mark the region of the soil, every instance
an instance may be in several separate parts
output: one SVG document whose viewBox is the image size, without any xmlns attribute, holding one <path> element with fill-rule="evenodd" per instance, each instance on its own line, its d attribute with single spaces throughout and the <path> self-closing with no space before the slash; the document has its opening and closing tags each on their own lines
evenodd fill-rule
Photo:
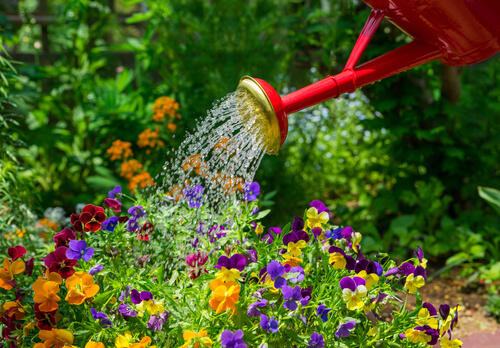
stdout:
<svg viewBox="0 0 500 348">
<path fill-rule="evenodd" d="M 460 279 L 456 273 L 449 278 L 434 279 L 421 290 L 423 301 L 432 303 L 437 309 L 440 304 L 448 303 L 451 306 L 461 305 L 462 309 L 459 313 L 459 318 L 457 327 L 453 331 L 452 336 L 463 341 L 463 347 L 500 348 L 500 324 L 483 309 L 487 302 L 485 288 L 477 283 L 470 285 L 466 285 L 464 280 Z M 411 303 L 414 304 L 414 298 Z"/>
</svg>

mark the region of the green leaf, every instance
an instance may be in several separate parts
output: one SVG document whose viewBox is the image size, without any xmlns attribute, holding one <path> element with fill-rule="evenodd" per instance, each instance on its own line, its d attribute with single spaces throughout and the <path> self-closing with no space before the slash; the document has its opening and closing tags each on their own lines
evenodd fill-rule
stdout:
<svg viewBox="0 0 500 348">
<path fill-rule="evenodd" d="M 261 219 L 268 215 L 271 211 L 270 209 L 265 209 L 267 210 L 260 211 L 256 217 L 257 220 Z"/>
<path fill-rule="evenodd" d="M 500 213 L 500 191 L 496 189 L 488 187 L 478 187 L 479 196 L 483 199 L 490 203 L 497 212 Z"/>
<path fill-rule="evenodd" d="M 126 23 L 128 24 L 132 24 L 148 20 L 153 16 L 153 13 L 150 11 L 142 13 L 136 13 L 126 19 Z"/>
<path fill-rule="evenodd" d="M 117 185 L 120 185 L 120 181 L 118 179 L 110 177 L 95 176 L 91 176 L 87 178 L 86 182 L 91 185 L 95 185 L 96 187 L 103 188 L 108 188 L 113 187 Z"/>
</svg>

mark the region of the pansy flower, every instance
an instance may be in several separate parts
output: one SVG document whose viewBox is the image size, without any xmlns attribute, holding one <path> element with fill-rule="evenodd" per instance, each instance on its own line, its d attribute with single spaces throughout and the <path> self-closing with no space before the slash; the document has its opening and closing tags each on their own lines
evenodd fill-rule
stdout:
<svg viewBox="0 0 500 348">
<path fill-rule="evenodd" d="M 253 182 L 249 184 L 245 184 L 244 190 L 245 200 L 250 201 L 255 201 L 260 193 L 260 185 L 257 183 L 259 182 Z"/>
<path fill-rule="evenodd" d="M 134 206 L 128 209 L 128 213 L 132 216 L 132 219 L 138 219 L 142 217 L 146 216 L 146 212 L 145 212 L 143 207 L 139 205 L 138 206 Z"/>
<path fill-rule="evenodd" d="M 13 288 L 15 284 L 14 275 L 21 273 L 25 270 L 25 264 L 20 258 L 10 263 L 9 258 L 5 257 L 3 263 L 3 267 L 0 268 L 0 287 L 4 289 L 9 290 Z"/>
<path fill-rule="evenodd" d="M 266 307 L 268 303 L 268 300 L 264 299 L 261 299 L 253 303 L 248 306 L 247 315 L 250 316 L 260 317 L 261 313 L 262 314 L 258 309 L 259 308 Z"/>
<path fill-rule="evenodd" d="M 421 326 L 427 325 L 433 329 L 437 329 L 438 327 L 438 321 L 436 317 L 437 313 L 435 307 L 431 304 L 427 302 L 424 302 L 421 309 L 419 311 L 417 315 L 417 318 L 416 323 L 420 325 Z"/>
<path fill-rule="evenodd" d="M 262 314 L 261 317 L 260 327 L 268 332 L 276 333 L 278 331 L 279 325 L 278 321 L 273 318 L 272 316 L 270 320 L 266 315 Z"/>
<path fill-rule="evenodd" d="M 101 225 L 102 229 L 110 232 L 114 232 L 115 228 L 119 221 L 118 217 L 114 216 L 113 216 L 108 219 L 104 221 Z"/>
<path fill-rule="evenodd" d="M 24 246 L 19 245 L 17 246 L 8 248 L 8 254 L 12 261 L 14 261 L 19 258 L 21 258 L 26 254 L 26 250 Z"/>
<path fill-rule="evenodd" d="M 234 254 L 229 258 L 225 256 L 221 256 L 218 258 L 217 265 L 214 266 L 215 268 L 220 269 L 224 268 L 229 269 L 236 269 L 240 272 L 244 270 L 246 263 L 245 257 L 243 255 L 239 254 Z"/>
<path fill-rule="evenodd" d="M 302 299 L 301 289 L 298 285 L 293 288 L 289 286 L 285 285 L 282 288 L 283 299 L 285 302 L 283 303 L 283 307 L 289 309 L 287 310 L 293 311 L 297 309 L 297 301 L 301 301 Z"/>
<path fill-rule="evenodd" d="M 62 278 L 59 277 L 59 279 L 51 277 L 52 280 L 48 280 L 41 277 L 39 277 L 33 284 L 34 297 L 33 298 L 35 303 L 38 304 L 38 309 L 42 312 L 50 312 L 58 310 L 58 303 L 61 299 L 58 295 L 60 288 L 59 286 L 62 282 Z"/>
<path fill-rule="evenodd" d="M 294 242 L 296 243 L 301 240 L 305 242 L 305 243 L 309 242 L 310 238 L 308 233 L 302 230 L 297 230 L 299 231 L 294 231 L 286 234 L 283 238 L 283 243 L 286 247 L 290 242 Z"/>
<path fill-rule="evenodd" d="M 312 207 L 307 210 L 306 214 L 307 218 L 306 223 L 307 227 L 311 228 L 320 227 L 328 222 L 329 218 L 329 214 L 325 211 L 319 213 L 317 209 L 318 208 Z"/>
<path fill-rule="evenodd" d="M 97 265 L 93 267 L 89 270 L 89 272 L 88 273 L 93 276 L 94 275 L 102 271 L 104 267 L 103 265 Z"/>
<path fill-rule="evenodd" d="M 335 240 L 343 238 L 342 237 L 342 228 L 336 228 L 338 229 L 330 230 L 326 231 L 325 234 L 326 239 L 330 239 L 330 238 Z"/>
<path fill-rule="evenodd" d="M 414 343 L 424 343 L 426 344 L 431 341 L 432 338 L 428 335 L 426 334 L 425 330 L 421 327 L 417 327 L 415 328 L 410 328 L 405 331 L 404 336 L 406 338 L 409 340 Z"/>
<path fill-rule="evenodd" d="M 52 311 L 45 312 L 40 310 L 40 304 L 35 302 L 34 306 L 34 310 L 35 316 L 37 320 L 36 324 L 39 329 L 47 330 L 51 330 L 54 326 L 55 328 L 59 320 L 61 316 L 57 314 L 57 309 L 56 309 Z"/>
<path fill-rule="evenodd" d="M 329 263 L 332 264 L 333 268 L 336 269 L 345 269 L 345 268 L 347 264 L 346 255 L 343 249 L 339 248 L 340 247 L 331 246 L 329 249 L 330 256 L 329 259 Z"/>
<path fill-rule="evenodd" d="M 39 334 L 39 338 L 44 341 L 42 346 L 49 347 L 62 347 L 72 345 L 74 338 L 73 334 L 69 331 L 62 329 L 54 328 L 50 330 L 40 330 Z"/>
<path fill-rule="evenodd" d="M 297 232 L 303 230 L 304 226 L 305 226 L 304 221 L 304 220 L 300 217 L 295 216 L 291 226 L 293 232 Z"/>
<path fill-rule="evenodd" d="M 4 303 L 3 305 L 3 309 L 8 317 L 13 317 L 17 320 L 21 320 L 23 319 L 25 315 L 25 311 L 23 306 L 22 305 L 18 300 L 14 301 L 9 301 Z"/>
<path fill-rule="evenodd" d="M 297 257 L 301 255 L 302 251 L 302 249 L 306 247 L 308 245 L 307 244 L 304 240 L 300 240 L 296 242 L 289 242 L 287 245 L 287 252 L 292 256 Z"/>
<path fill-rule="evenodd" d="M 342 290 L 342 298 L 346 303 L 349 310 L 361 309 L 364 305 L 363 299 L 367 294 L 367 290 L 365 286 L 365 279 L 358 277 L 345 277 L 340 280 L 340 286 Z"/>
<path fill-rule="evenodd" d="M 122 189 L 121 187 L 117 185 L 112 190 L 108 192 L 108 197 L 113 199 L 120 198 L 121 198 L 122 194 Z"/>
<path fill-rule="evenodd" d="M 243 336 L 244 334 L 242 330 L 238 330 L 234 332 L 234 333 L 228 330 L 224 330 L 221 335 L 221 346 L 225 348 L 246 348 L 247 346 L 243 340 Z"/>
<path fill-rule="evenodd" d="M 313 333 L 312 333 L 309 341 L 309 345 L 308 348 L 321 348 L 325 346 L 325 344 L 324 339 L 322 335 L 315 332 Z"/>
<path fill-rule="evenodd" d="M 310 203 L 310 207 L 312 207 L 316 208 L 319 214 L 323 213 L 324 212 L 328 213 L 329 218 L 331 218 L 331 214 L 330 211 L 326 205 L 322 202 L 318 200 L 314 200 Z"/>
<path fill-rule="evenodd" d="M 276 238 L 280 235 L 282 231 L 281 228 L 277 227 L 270 227 L 267 234 L 263 235 L 262 240 L 268 244 L 269 244 L 273 243 Z"/>
<path fill-rule="evenodd" d="M 87 299 L 91 298 L 95 296 L 99 290 L 99 285 L 94 284 L 93 276 L 82 271 L 77 272 L 67 279 L 65 284 L 68 289 L 68 292 L 65 299 L 69 304 L 80 305 Z"/>
<path fill-rule="evenodd" d="M 193 280 L 199 277 L 203 272 L 208 273 L 208 272 L 205 267 L 203 267 L 206 263 L 208 259 L 208 255 L 200 252 L 199 250 L 197 253 L 188 255 L 186 258 L 186 262 L 189 267 L 193 268 L 189 273 L 189 277 Z"/>
<path fill-rule="evenodd" d="M 211 297 L 209 301 L 209 306 L 216 311 L 216 315 L 217 314 L 228 309 L 231 309 L 234 315 L 236 309 L 234 304 L 238 302 L 240 289 L 239 285 L 235 283 L 233 284 L 215 283 L 211 282 L 210 287 L 213 292 Z"/>
<path fill-rule="evenodd" d="M 348 321 L 348 322 L 340 324 L 337 329 L 335 333 L 335 336 L 338 338 L 345 338 L 350 336 L 351 332 L 351 331 L 355 326 L 356 322 L 354 321 Z"/>
<path fill-rule="evenodd" d="M 364 268 L 359 270 L 355 268 L 358 277 L 364 278 L 366 282 L 366 286 L 367 290 L 370 290 L 372 286 L 378 282 L 379 281 L 379 277 L 377 273 L 377 268 L 375 262 L 371 261 L 367 262 L 365 267 Z"/>
<path fill-rule="evenodd" d="M 147 328 L 151 329 L 152 330 L 158 331 L 162 330 L 163 325 L 168 319 L 170 315 L 170 312 L 166 311 L 162 311 L 164 312 L 154 315 L 150 315 L 150 318 L 147 324 Z"/>
<path fill-rule="evenodd" d="M 132 289 L 130 293 L 130 298 L 133 304 L 139 304 L 143 301 L 153 300 L 153 296 L 151 292 L 147 291 L 143 291 L 139 292 L 138 290 L 134 289 Z"/>
<path fill-rule="evenodd" d="M 54 235 L 53 239 L 56 244 L 56 248 L 62 246 L 68 247 L 70 241 L 76 239 L 76 235 L 74 231 L 68 228 L 66 228 Z"/>
<path fill-rule="evenodd" d="M 282 277 L 284 275 L 285 271 L 285 267 L 278 262 L 278 261 L 273 260 L 267 265 L 266 269 L 268 274 L 271 278 L 272 281 L 274 281 L 274 287 L 278 289 L 286 285 L 286 281 L 287 280 Z"/>
<path fill-rule="evenodd" d="M 212 346 L 212 342 L 208 335 L 207 331 L 203 328 L 198 332 L 195 332 L 190 330 L 184 331 L 183 336 L 185 342 L 180 348 L 197 347 L 201 348 L 210 347 Z"/>
<path fill-rule="evenodd" d="M 91 308 L 90 311 L 93 319 L 95 320 L 99 320 L 103 328 L 110 328 L 112 327 L 112 323 L 108 316 L 105 314 L 101 312 L 97 312 L 94 308 Z"/>
<path fill-rule="evenodd" d="M 421 275 L 417 275 L 413 273 L 411 273 L 411 274 L 407 276 L 404 286 L 405 290 L 409 293 L 411 294 L 415 294 L 417 290 L 425 285 L 425 280 L 423 276 Z"/>
<path fill-rule="evenodd" d="M 104 204 L 109 207 L 112 211 L 116 213 L 121 212 L 122 204 L 121 202 L 115 199 L 111 198 L 105 198 L 104 200 Z"/>
<path fill-rule="evenodd" d="M 295 266 L 297 267 L 294 267 L 289 270 L 289 274 L 293 275 L 288 279 L 292 283 L 302 282 L 305 278 L 305 273 L 303 268 L 299 266 Z"/>
<path fill-rule="evenodd" d="M 94 253 L 94 248 L 87 248 L 87 243 L 83 240 L 73 240 L 69 242 L 69 247 L 66 252 L 66 257 L 69 259 L 78 260 L 82 259 L 86 262 L 88 262 L 92 257 Z"/>
<path fill-rule="evenodd" d="M 102 207 L 91 205 L 93 204 L 87 204 L 82 210 L 81 214 L 72 214 L 70 218 L 71 222 L 76 230 L 81 232 L 82 231 L 87 232 L 91 231 L 94 232 L 98 231 L 101 227 L 101 223 L 106 220 L 106 216 Z"/>
<path fill-rule="evenodd" d="M 424 258 L 424 254 L 419 244 L 416 251 L 414 251 L 414 255 L 417 257 L 418 261 L 418 265 L 422 266 L 425 270 L 427 263 L 427 259 Z"/>
<path fill-rule="evenodd" d="M 441 348 L 458 348 L 462 347 L 463 342 L 458 339 L 451 340 L 447 337 L 443 337 L 440 342 L 441 346 Z"/>
<path fill-rule="evenodd" d="M 127 317 L 134 317 L 138 315 L 138 312 L 132 309 L 128 304 L 124 303 L 123 303 L 118 306 L 118 309 L 121 315 L 126 318 Z"/>
<path fill-rule="evenodd" d="M 183 194 L 185 198 L 187 201 L 189 207 L 193 208 L 197 208 L 201 207 L 204 203 L 203 202 L 203 196 L 204 190 L 203 186 L 199 185 L 195 185 L 194 187 L 187 187 L 183 189 Z"/>
<path fill-rule="evenodd" d="M 321 318 L 321 319 L 323 322 L 327 322 L 328 320 L 328 313 L 333 309 L 329 308 L 326 308 L 326 306 L 322 304 L 318 306 L 316 315 Z"/>
<path fill-rule="evenodd" d="M 75 273 L 74 267 L 78 261 L 73 259 L 68 259 L 66 255 L 68 248 L 63 246 L 57 248 L 52 252 L 47 255 L 44 259 L 44 263 L 48 268 L 50 272 L 55 272 L 61 275 L 62 279 L 66 279 Z"/>
</svg>

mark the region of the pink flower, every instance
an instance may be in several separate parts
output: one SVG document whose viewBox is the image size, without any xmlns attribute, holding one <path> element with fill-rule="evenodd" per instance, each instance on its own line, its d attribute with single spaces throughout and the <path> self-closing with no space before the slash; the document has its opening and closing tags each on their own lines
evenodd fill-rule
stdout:
<svg viewBox="0 0 500 348">
<path fill-rule="evenodd" d="M 104 200 L 104 204 L 105 204 L 111 208 L 115 213 L 120 212 L 121 212 L 122 203 L 115 199 L 111 198 L 105 198 Z"/>
</svg>

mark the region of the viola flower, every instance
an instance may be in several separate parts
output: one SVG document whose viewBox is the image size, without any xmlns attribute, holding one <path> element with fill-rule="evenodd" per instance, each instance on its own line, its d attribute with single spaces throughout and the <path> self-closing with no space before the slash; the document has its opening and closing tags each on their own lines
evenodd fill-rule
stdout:
<svg viewBox="0 0 500 348">
<path fill-rule="evenodd" d="M 245 343 L 242 338 L 244 334 L 242 330 L 238 330 L 234 332 L 234 333 L 228 330 L 224 330 L 221 335 L 221 346 L 227 348 L 246 348 L 247 346 Z"/>
<path fill-rule="evenodd" d="M 425 284 L 425 279 L 420 275 L 415 276 L 412 272 L 412 274 L 408 275 L 406 279 L 404 287 L 406 291 L 411 294 L 415 294 L 418 288 L 423 287 Z"/>
<path fill-rule="evenodd" d="M 216 281 L 228 284 L 231 284 L 236 283 L 237 280 L 240 279 L 240 272 L 236 269 L 226 269 L 225 267 L 221 267 L 223 268 L 216 274 Z"/>
<path fill-rule="evenodd" d="M 278 321 L 273 318 L 272 316 L 270 320 L 266 315 L 262 314 L 261 317 L 260 327 L 268 332 L 276 333 L 278 331 L 279 325 Z"/>
<path fill-rule="evenodd" d="M 118 217 L 114 216 L 113 216 L 108 219 L 104 221 L 101 225 L 102 229 L 110 232 L 114 232 L 115 228 L 119 221 Z"/>
<path fill-rule="evenodd" d="M 70 218 L 71 222 L 76 230 L 79 231 L 90 232 L 88 231 L 94 232 L 98 231 L 101 227 L 101 223 L 106 220 L 106 216 L 102 207 L 91 205 L 93 204 L 89 204 L 84 207 L 79 215 L 73 213 Z"/>
<path fill-rule="evenodd" d="M 208 255 L 200 252 L 199 250 L 197 253 L 188 255 L 186 258 L 186 263 L 191 267 L 195 269 L 191 270 L 190 269 L 189 275 L 192 280 L 193 280 L 199 277 L 203 272 L 208 273 L 208 271 L 203 267 L 206 263 L 208 259 Z"/>
<path fill-rule="evenodd" d="M 31 276 L 33 272 L 34 264 L 34 259 L 33 257 L 26 261 L 25 266 L 25 270 L 23 274 L 26 275 Z"/>
<path fill-rule="evenodd" d="M 99 290 L 99 285 L 95 284 L 92 275 L 86 273 L 82 271 L 77 272 L 66 280 L 66 287 L 68 288 L 68 292 L 65 299 L 69 304 L 73 304 L 78 305 L 82 304 L 85 299 L 91 298 L 95 296 Z"/>
<path fill-rule="evenodd" d="M 137 307 L 137 308 L 141 313 L 145 310 L 151 315 L 156 315 L 165 311 L 163 304 L 155 302 L 154 300 L 150 299 L 148 300 L 143 300 Z"/>
<path fill-rule="evenodd" d="M 123 317 L 134 317 L 138 315 L 137 311 L 133 310 L 128 304 L 123 303 L 118 306 L 118 309 L 120 313 Z"/>
<path fill-rule="evenodd" d="M 190 331 L 191 330 L 184 331 L 183 336 L 185 343 L 180 347 L 178 348 L 185 348 L 192 347 L 192 346 L 201 348 L 210 347 L 212 346 L 212 342 L 208 335 L 207 331 L 203 328 L 198 332 Z"/>
<path fill-rule="evenodd" d="M 132 219 L 138 219 L 142 217 L 146 216 L 146 212 L 145 212 L 143 207 L 139 205 L 138 206 L 134 206 L 128 209 L 128 212 L 131 216 L 132 214 Z"/>
<path fill-rule="evenodd" d="M 163 324 L 167 321 L 169 316 L 170 316 L 170 312 L 166 311 L 163 312 L 157 315 L 151 315 L 147 325 L 147 328 L 157 331 L 158 331 L 162 330 Z"/>
<path fill-rule="evenodd" d="M 282 256 L 285 260 L 283 263 L 284 266 L 287 267 L 291 268 L 300 266 L 300 262 L 304 261 L 303 260 L 303 259 L 286 254 L 283 254 Z"/>
<path fill-rule="evenodd" d="M 140 224 L 139 223 L 136 219 L 132 218 L 134 219 L 129 219 L 127 223 L 127 227 L 126 230 L 130 232 L 132 232 L 136 231 L 140 228 Z"/>
<path fill-rule="evenodd" d="M 457 339 L 452 340 L 452 341 L 447 337 L 443 337 L 440 342 L 441 346 L 441 348 L 458 348 L 462 347 L 463 342 Z"/>
<path fill-rule="evenodd" d="M 240 287 L 238 284 L 230 285 L 226 285 L 221 283 L 217 284 L 218 286 L 214 288 L 211 282 L 211 288 L 213 292 L 211 297 L 209 301 L 209 305 L 212 309 L 216 310 L 216 314 L 217 314 L 228 309 L 232 309 L 233 316 L 236 310 L 235 305 L 239 300 Z"/>
<path fill-rule="evenodd" d="M 62 282 L 62 279 L 60 279 L 60 284 L 58 281 L 42 279 L 44 278 L 40 277 L 33 283 L 34 296 L 33 298 L 35 303 L 38 304 L 38 309 L 42 312 L 50 312 L 54 311 L 58 309 L 58 302 L 60 301 L 60 297 L 57 295 L 60 290 L 59 286 Z"/>
<path fill-rule="evenodd" d="M 101 342 L 100 342 L 91 341 L 87 342 L 84 348 L 105 348 L 104 344 Z"/>
<path fill-rule="evenodd" d="M 424 258 L 424 254 L 419 244 L 417 247 L 417 249 L 418 250 L 414 251 L 415 258 L 416 256 L 418 260 L 418 265 L 423 267 L 425 270 L 427 263 L 427 259 Z"/>
<path fill-rule="evenodd" d="M 298 285 L 293 288 L 289 286 L 285 285 L 282 288 L 283 297 L 284 303 L 283 302 L 283 307 L 288 309 L 291 311 L 293 311 L 297 309 L 297 301 L 301 301 L 302 299 L 301 289 Z"/>
<path fill-rule="evenodd" d="M 10 263 L 9 258 L 5 257 L 3 262 L 3 266 L 0 270 L 0 287 L 9 290 L 13 288 L 15 284 L 14 275 L 24 272 L 25 268 L 25 264 L 20 258 Z"/>
<path fill-rule="evenodd" d="M 249 305 L 248 308 L 247 315 L 250 316 L 260 317 L 262 313 L 256 308 L 261 307 L 266 307 L 268 303 L 268 300 L 264 299 L 260 299 L 260 300 Z"/>
<path fill-rule="evenodd" d="M 115 347 L 120 348 L 145 348 L 149 346 L 150 348 L 154 348 L 155 346 L 150 345 L 152 341 L 150 337 L 148 336 L 143 337 L 140 342 L 135 343 L 132 341 L 132 337 L 129 331 L 128 331 L 123 335 L 118 335 L 118 336 L 115 341 Z"/>
<path fill-rule="evenodd" d="M 101 312 L 98 312 L 93 308 L 90 309 L 92 317 L 95 320 L 99 320 L 101 324 L 104 328 L 111 328 L 112 326 L 112 324 L 110 320 L 107 315 Z"/>
<path fill-rule="evenodd" d="M 3 309 L 8 317 L 14 317 L 15 320 L 21 320 L 25 317 L 25 312 L 24 308 L 18 300 L 14 301 L 9 301 L 4 303 L 3 305 Z"/>
<path fill-rule="evenodd" d="M 47 347 L 51 347 L 60 348 L 69 345 L 73 344 L 74 337 L 72 333 L 66 330 L 62 329 L 53 328 L 52 330 L 40 330 L 39 334 L 39 338 L 44 341 L 43 346 Z"/>
<path fill-rule="evenodd" d="M 12 261 L 14 261 L 19 258 L 21 258 L 26 254 L 26 250 L 25 247 L 19 245 L 17 246 L 8 248 L 8 254 Z"/>
<path fill-rule="evenodd" d="M 315 332 L 311 334 L 311 337 L 309 341 L 309 345 L 308 348 L 321 348 L 325 346 L 324 339 L 322 335 Z"/>
<path fill-rule="evenodd" d="M 277 237 L 277 236 L 281 234 L 282 231 L 281 228 L 277 227 L 271 227 L 268 229 L 268 233 L 262 237 L 262 240 L 268 244 L 272 244 Z"/>
<path fill-rule="evenodd" d="M 69 259 L 78 260 L 82 259 L 86 262 L 88 262 L 92 257 L 94 253 L 94 248 L 87 248 L 87 243 L 83 240 L 73 240 L 69 242 L 69 247 L 66 252 L 66 257 Z"/>
<path fill-rule="evenodd" d="M 154 299 L 150 291 L 141 291 L 139 294 L 139 291 L 135 289 L 132 289 L 130 294 L 130 298 L 133 304 L 139 304 L 143 301 L 146 301 Z"/>
<path fill-rule="evenodd" d="M 335 336 L 338 338 L 342 338 L 349 337 L 351 333 L 351 331 L 354 327 L 356 323 L 355 321 L 348 321 L 348 322 L 340 324 L 338 327 L 336 333 L 335 331 Z"/>
<path fill-rule="evenodd" d="M 94 275 L 102 271 L 104 267 L 103 265 L 97 265 L 93 267 L 89 270 L 89 272 L 88 273 L 93 276 Z"/>
<path fill-rule="evenodd" d="M 435 317 L 437 314 L 437 312 L 433 305 L 427 302 L 424 302 L 422 307 L 419 311 L 417 315 L 417 318 L 416 323 L 420 325 L 420 326 L 424 326 L 426 325 L 432 328 L 433 329 L 437 329 L 438 327 L 438 321 Z"/>
<path fill-rule="evenodd" d="M 55 251 L 50 253 L 45 257 L 44 262 L 48 268 L 50 272 L 55 272 L 61 275 L 65 279 L 71 276 L 75 271 L 73 267 L 76 265 L 77 261 L 78 260 L 68 259 L 66 255 L 68 248 L 62 246 L 55 249 Z"/>
<path fill-rule="evenodd" d="M 303 230 L 304 226 L 304 220 L 300 217 L 295 216 L 291 226 L 293 232 L 298 232 L 302 230 Z"/>
<path fill-rule="evenodd" d="M 69 241 L 76 239 L 76 235 L 74 231 L 68 228 L 66 228 L 54 235 L 53 239 L 56 244 L 56 248 L 63 246 L 68 247 L 69 245 Z"/>
<path fill-rule="evenodd" d="M 291 274 L 297 274 L 288 279 L 290 282 L 295 283 L 303 281 L 305 278 L 305 273 L 303 268 L 299 266 L 298 266 L 291 268 L 289 272 Z"/>
<path fill-rule="evenodd" d="M 431 336 L 427 335 L 425 331 L 422 327 L 418 327 L 414 328 L 410 328 L 405 331 L 405 337 L 409 340 L 414 343 L 427 343 L 431 341 Z"/>
<path fill-rule="evenodd" d="M 239 254 L 235 254 L 229 258 L 225 256 L 220 256 L 218 259 L 217 263 L 214 267 L 218 269 L 222 269 L 224 267 L 227 269 L 236 269 L 240 272 L 244 270 L 246 263 L 245 257 L 243 255 Z"/>
<path fill-rule="evenodd" d="M 338 229 L 330 230 L 326 231 L 325 234 L 326 239 L 332 239 L 337 240 L 342 238 L 342 228 L 336 228 Z"/>
<path fill-rule="evenodd" d="M 323 322 L 327 322 L 328 320 L 328 313 L 333 309 L 329 308 L 325 308 L 327 307 L 324 305 L 319 305 L 317 309 L 317 316 L 320 317 Z"/>
<path fill-rule="evenodd" d="M 51 330 L 54 326 L 55 328 L 60 317 L 57 313 L 57 309 L 49 312 L 45 312 L 41 311 L 39 307 L 40 306 L 37 302 L 36 304 L 35 302 L 34 307 L 35 316 L 37 320 L 36 324 L 39 329 L 47 330 Z"/>
<path fill-rule="evenodd" d="M 330 256 L 329 259 L 329 263 L 332 264 L 333 268 L 336 269 L 345 269 L 347 264 L 346 256 L 345 251 L 340 248 L 333 246 L 329 249 Z"/>
<path fill-rule="evenodd" d="M 122 204 L 122 203 L 115 199 L 111 198 L 105 198 L 104 200 L 104 204 L 108 206 L 108 207 L 112 209 L 112 211 L 116 213 L 121 212 Z"/>
<path fill-rule="evenodd" d="M 363 299 L 367 294 L 367 290 L 365 286 L 365 279 L 358 277 L 345 277 L 340 280 L 340 286 L 342 290 L 342 295 L 343 299 L 346 303 L 349 310 L 361 309 L 364 305 Z"/>
<path fill-rule="evenodd" d="M 282 265 L 278 262 L 274 260 L 272 260 L 267 266 L 266 270 L 272 281 L 274 281 L 274 286 L 278 289 L 286 285 L 286 280 L 282 277 L 285 273 L 285 269 L 283 265 Z"/>
<path fill-rule="evenodd" d="M 301 250 L 307 246 L 307 244 L 304 240 L 300 240 L 296 242 L 289 242 L 287 246 L 287 252 L 292 256 L 297 257 L 301 255 Z"/>
<path fill-rule="evenodd" d="M 122 197 L 122 190 L 121 186 L 117 185 L 112 190 L 108 192 L 108 197 L 112 199 L 117 199 L 117 197 L 120 198 Z"/>
<path fill-rule="evenodd" d="M 323 211 L 324 212 L 328 213 L 329 217 L 330 218 L 331 218 L 331 214 L 327 206 L 322 202 L 318 200 L 314 200 L 310 203 L 310 207 L 315 207 L 320 215 Z"/>
<path fill-rule="evenodd" d="M 194 187 L 187 187 L 183 190 L 183 194 L 186 199 L 188 203 L 188 206 L 192 208 L 200 208 L 203 204 L 203 196 L 204 190 L 203 186 L 199 185 L 195 185 Z"/>
<path fill-rule="evenodd" d="M 319 213 L 317 209 L 318 208 L 312 207 L 307 210 L 306 215 L 307 216 L 306 225 L 311 229 L 317 227 L 321 227 L 322 225 L 327 223 L 329 219 L 329 215 L 325 210 L 321 213 Z"/>
<path fill-rule="evenodd" d="M 378 282 L 380 277 L 376 274 L 377 270 L 375 263 L 371 260 L 366 267 L 366 269 L 364 269 L 360 270 L 357 274 L 357 276 L 363 278 L 366 282 L 366 286 L 367 290 L 370 290 L 372 286 Z"/>
<path fill-rule="evenodd" d="M 245 199 L 248 201 L 253 201 L 257 200 L 257 197 L 260 193 L 260 185 L 257 183 L 259 182 L 253 182 L 249 184 L 245 184 L 244 192 L 245 194 Z"/>
<path fill-rule="evenodd" d="M 305 242 L 305 243 L 309 242 L 310 238 L 308 233 L 302 230 L 291 232 L 290 232 L 283 237 L 283 242 L 286 246 L 291 242 L 297 242 L 301 240 Z"/>
</svg>

